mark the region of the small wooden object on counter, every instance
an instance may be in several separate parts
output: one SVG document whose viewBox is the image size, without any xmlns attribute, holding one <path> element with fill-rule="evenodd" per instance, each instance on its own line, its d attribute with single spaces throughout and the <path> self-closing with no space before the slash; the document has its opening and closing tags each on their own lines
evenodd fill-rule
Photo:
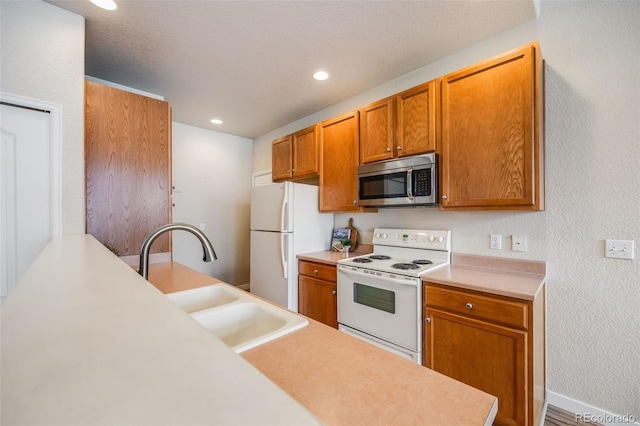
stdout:
<svg viewBox="0 0 640 426">
<path fill-rule="evenodd" d="M 299 260 L 298 269 L 299 273 L 298 280 L 299 299 L 298 303 L 299 309 L 299 313 L 337 329 L 337 273 L 336 266 L 302 260 Z"/>
<path fill-rule="evenodd" d="M 350 251 L 354 251 L 357 247 L 358 241 L 358 231 L 353 225 L 353 218 L 349 218 L 348 224 L 346 228 L 350 230 L 350 238 L 351 244 Z"/>
<path fill-rule="evenodd" d="M 464 289 L 450 287 L 446 285 L 424 282 L 424 308 L 423 349 L 425 356 L 424 365 L 434 370 L 498 397 L 498 412 L 494 425 L 539 425 L 546 398 L 545 373 L 545 308 L 544 285 L 535 300 L 524 300 Z"/>
</svg>

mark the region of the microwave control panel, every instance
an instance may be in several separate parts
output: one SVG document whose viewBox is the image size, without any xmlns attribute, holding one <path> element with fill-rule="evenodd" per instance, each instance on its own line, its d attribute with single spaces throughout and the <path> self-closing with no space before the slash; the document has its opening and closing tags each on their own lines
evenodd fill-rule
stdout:
<svg viewBox="0 0 640 426">
<path fill-rule="evenodd" d="M 413 196 L 431 196 L 431 169 L 422 169 L 418 170 L 413 170 Z"/>
</svg>

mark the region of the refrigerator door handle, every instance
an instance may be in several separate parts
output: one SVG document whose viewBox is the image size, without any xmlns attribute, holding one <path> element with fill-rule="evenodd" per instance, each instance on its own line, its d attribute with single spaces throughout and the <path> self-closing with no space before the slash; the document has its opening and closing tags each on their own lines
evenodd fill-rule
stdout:
<svg viewBox="0 0 640 426">
<path fill-rule="evenodd" d="M 288 203 L 289 205 L 287 193 L 286 184 L 285 185 L 285 189 L 281 207 L 281 222 L 280 231 L 283 232 L 289 231 L 288 226 L 288 222 L 286 228 L 285 223 L 288 213 Z"/>
<path fill-rule="evenodd" d="M 281 241 L 280 247 L 281 253 L 281 263 L 283 274 L 284 279 L 288 279 L 287 273 L 288 267 L 288 260 L 286 259 L 285 252 L 285 238 L 289 235 L 285 233 L 281 233 Z"/>
</svg>

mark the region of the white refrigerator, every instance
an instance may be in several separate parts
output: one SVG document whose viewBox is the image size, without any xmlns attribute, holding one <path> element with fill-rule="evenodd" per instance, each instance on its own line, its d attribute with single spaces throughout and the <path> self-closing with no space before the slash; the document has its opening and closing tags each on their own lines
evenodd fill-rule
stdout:
<svg viewBox="0 0 640 426">
<path fill-rule="evenodd" d="M 298 312 L 298 264 L 296 256 L 299 254 L 329 249 L 333 224 L 333 213 L 318 213 L 318 186 L 287 182 L 252 187 L 251 199 L 250 266 L 250 292 L 293 311 Z"/>
</svg>

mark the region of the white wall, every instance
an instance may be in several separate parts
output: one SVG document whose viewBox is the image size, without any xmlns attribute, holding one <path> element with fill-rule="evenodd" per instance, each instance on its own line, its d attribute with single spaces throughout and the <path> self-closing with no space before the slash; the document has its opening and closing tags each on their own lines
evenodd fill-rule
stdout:
<svg viewBox="0 0 640 426">
<path fill-rule="evenodd" d="M 85 233 L 84 152 L 84 59 L 85 23 L 83 17 L 40 1 L 11 1 L 1 0 L 0 5 L 1 33 L 0 88 L 2 92 L 61 105 L 62 185 L 62 233 Z"/>
<path fill-rule="evenodd" d="M 196 226 L 205 225 L 204 232 L 211 241 L 218 256 L 216 261 L 209 263 L 202 262 L 202 248 L 195 236 L 182 232 L 173 232 L 173 259 L 178 262 L 234 285 L 247 284 L 249 280 L 250 201 L 252 140 L 173 122 L 172 144 L 173 204 L 173 222 L 186 222 Z"/>
<path fill-rule="evenodd" d="M 539 18 L 477 44 L 416 71 L 258 138 L 254 142 L 253 171 L 270 169 L 270 142 L 275 138 L 471 64 L 538 39 L 545 59 L 546 101 L 546 210 L 542 212 L 441 212 L 436 209 L 386 209 L 376 214 L 336 215 L 336 226 L 346 224 L 349 217 L 354 217 L 354 225 L 364 234 L 365 242 L 369 242 L 374 226 L 452 229 L 454 252 L 544 260 L 548 261 L 548 390 L 614 413 L 635 415 L 639 420 L 640 351 L 640 141 L 640 2 L 603 1 L 577 2 L 542 1 Z M 529 250 L 524 253 L 489 250 L 489 234 L 527 234 Z M 604 238 L 632 239 L 636 241 L 636 260 L 630 261 L 603 258 Z"/>
</svg>

